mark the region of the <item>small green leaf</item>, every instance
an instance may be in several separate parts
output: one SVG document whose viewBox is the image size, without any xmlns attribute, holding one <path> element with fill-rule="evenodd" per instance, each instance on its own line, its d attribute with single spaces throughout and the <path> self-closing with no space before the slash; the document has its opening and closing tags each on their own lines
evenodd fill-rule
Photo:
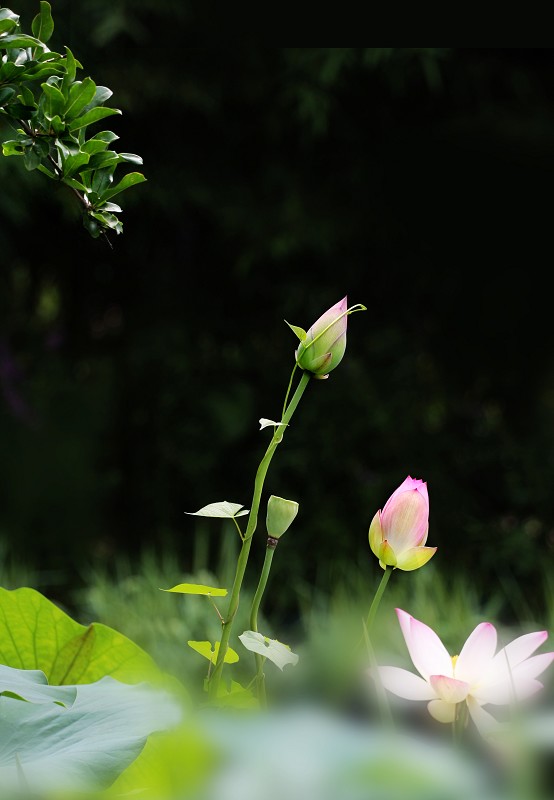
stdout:
<svg viewBox="0 0 554 800">
<path fill-rule="evenodd" d="M 108 202 L 101 206 L 101 210 L 113 213 L 122 213 L 122 208 L 116 204 L 114 203 Z"/>
<path fill-rule="evenodd" d="M 220 597 L 226 596 L 228 592 L 224 589 L 202 585 L 188 583 L 184 583 L 175 586 L 170 589 L 162 589 L 162 591 L 186 594 Z"/>
<path fill-rule="evenodd" d="M 244 687 L 239 683 L 232 680 L 228 689 L 222 681 L 218 688 L 217 699 L 216 704 L 220 706 L 242 709 L 247 708 L 255 708 L 259 707 L 259 700 L 253 695 L 252 691 Z"/>
<path fill-rule="evenodd" d="M 127 153 L 119 153 L 119 157 L 121 161 L 141 165 L 143 164 L 143 158 L 135 154 Z"/>
<path fill-rule="evenodd" d="M 4 20 L 9 19 L 13 21 L 16 25 L 19 21 L 19 16 L 7 8 L 0 8 L 0 20 Z"/>
<path fill-rule="evenodd" d="M 121 114 L 120 109 L 113 109 L 102 107 L 94 108 L 84 114 L 71 122 L 69 126 L 70 131 L 74 131 L 79 130 L 104 118 L 112 115 Z"/>
<path fill-rule="evenodd" d="M 242 504 L 231 503 L 227 501 L 222 501 L 209 504 L 195 512 L 184 512 L 190 515 L 202 516 L 202 517 L 225 518 L 241 517 L 249 513 L 249 510 L 243 508 Z"/>
<path fill-rule="evenodd" d="M 41 163 L 42 155 L 39 149 L 33 146 L 33 147 L 27 149 L 24 155 L 24 162 L 25 168 L 29 171 L 35 170 L 39 165 Z"/>
<path fill-rule="evenodd" d="M 37 169 L 37 170 L 51 179 L 57 179 L 57 177 L 54 172 L 53 172 L 40 163 Z"/>
<path fill-rule="evenodd" d="M 100 140 L 108 144 L 119 139 L 119 137 L 114 132 L 110 131 L 101 131 L 93 136 L 91 140 Z"/>
<path fill-rule="evenodd" d="M 305 330 L 298 326 L 293 325 L 287 321 L 285 320 L 286 323 L 289 327 L 296 335 L 298 337 L 300 341 L 304 341 L 305 337 L 306 339 L 307 334 Z"/>
<path fill-rule="evenodd" d="M 62 134 L 65 130 L 65 123 L 61 119 L 59 115 L 55 115 L 50 121 L 51 127 L 54 133 L 58 136 Z"/>
<path fill-rule="evenodd" d="M 298 655 L 294 654 L 288 646 L 276 640 L 268 638 L 257 632 L 251 631 L 246 631 L 238 637 L 246 649 L 261 655 L 275 663 L 282 671 L 286 664 L 290 663 L 294 665 L 298 662 Z"/>
<path fill-rule="evenodd" d="M 21 48 L 35 47 L 39 46 L 44 48 L 45 45 L 38 39 L 28 35 L 18 34 L 12 34 L 14 35 L 0 36 L 0 48 L 12 49 Z"/>
<path fill-rule="evenodd" d="M 67 98 L 68 96 L 70 87 L 75 80 L 77 67 L 78 63 L 70 49 L 65 45 L 66 56 L 65 61 L 65 73 L 62 84 L 62 90 Z"/>
<path fill-rule="evenodd" d="M 40 13 L 33 19 L 31 27 L 34 36 L 38 39 L 45 43 L 48 42 L 52 35 L 54 30 L 54 23 L 52 17 L 50 3 L 45 0 L 41 0 L 40 5 Z"/>
<path fill-rule="evenodd" d="M 24 156 L 24 147 L 20 141 L 16 140 L 9 140 L 2 143 L 2 151 L 4 156 Z"/>
<path fill-rule="evenodd" d="M 107 142 L 92 138 L 84 143 L 81 147 L 81 151 L 89 153 L 91 156 L 97 153 L 105 151 L 108 145 Z"/>
<path fill-rule="evenodd" d="M 208 641 L 194 641 L 190 640 L 186 644 L 215 665 L 219 652 L 220 642 L 218 641 L 213 645 Z M 224 660 L 224 663 L 231 664 L 239 661 L 239 656 L 232 648 L 228 647 Z"/>
<path fill-rule="evenodd" d="M 0 82 L 3 83 L 9 82 L 13 79 L 20 77 L 25 71 L 25 66 L 21 65 L 17 65 L 12 62 L 8 61 L 0 67 Z M 0 43 L 2 40 L 0 37 Z"/>
<path fill-rule="evenodd" d="M 109 99 L 113 94 L 112 90 L 107 87 L 103 86 L 97 86 L 94 95 L 84 110 L 88 111 L 101 105 Z"/>
<path fill-rule="evenodd" d="M 109 187 L 113 180 L 113 167 L 106 167 L 108 168 L 95 170 L 93 174 L 91 185 L 94 192 L 100 197 L 105 190 Z"/>
<path fill-rule="evenodd" d="M 46 96 L 47 100 L 45 107 L 45 114 L 50 121 L 55 115 L 62 116 L 65 106 L 65 99 L 63 93 L 55 86 L 47 82 L 41 84 L 41 88 Z M 54 78 L 51 80 L 58 80 Z"/>
<path fill-rule="evenodd" d="M 7 87 L 0 88 L 0 107 L 4 105 L 13 97 L 15 93 L 15 89 L 12 87 L 7 86 Z"/>
<path fill-rule="evenodd" d="M 26 120 L 30 119 L 36 112 L 36 108 L 32 106 L 28 106 L 18 103 L 11 103 L 3 108 L 5 113 L 17 119 Z"/>
<path fill-rule="evenodd" d="M 70 177 L 80 169 L 87 164 L 90 158 L 89 154 L 81 152 L 75 155 L 71 155 L 66 158 L 63 167 L 64 176 Z"/>
<path fill-rule="evenodd" d="M 2 34 L 12 30 L 17 26 L 17 22 L 14 20 L 9 18 L 0 19 L 0 34 Z"/>
<path fill-rule="evenodd" d="M 116 216 L 110 213 L 105 213 L 102 211 L 92 211 L 90 215 L 100 222 L 104 228 L 109 228 L 113 230 L 118 234 L 123 233 L 123 224 Z"/>
<path fill-rule="evenodd" d="M 123 177 L 121 181 L 113 187 L 102 193 L 101 198 L 103 200 L 107 200 L 127 189 L 146 181 L 146 178 L 140 173 L 136 172 L 132 172 Z M 94 109 L 90 114 L 103 109 Z"/>
<path fill-rule="evenodd" d="M 80 81 L 75 82 L 71 85 L 65 109 L 65 115 L 68 120 L 76 118 L 87 105 L 95 94 L 96 89 L 96 85 L 90 77 L 86 77 L 82 82 Z"/>
<path fill-rule="evenodd" d="M 31 106 L 35 105 L 35 99 L 33 93 L 28 86 L 20 86 L 20 93 L 17 98 L 20 102 L 27 106 Z"/>
</svg>

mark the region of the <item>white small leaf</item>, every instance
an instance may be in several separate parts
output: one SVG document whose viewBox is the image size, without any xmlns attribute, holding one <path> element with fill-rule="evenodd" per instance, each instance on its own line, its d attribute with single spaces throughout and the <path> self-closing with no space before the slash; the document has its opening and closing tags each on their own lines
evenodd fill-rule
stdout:
<svg viewBox="0 0 554 800">
<path fill-rule="evenodd" d="M 205 517 L 220 518 L 230 518 L 243 516 L 249 513 L 249 509 L 244 509 L 242 504 L 238 504 L 225 501 L 221 501 L 219 502 L 211 503 L 195 512 L 184 512 L 188 514 Z"/>
<path fill-rule="evenodd" d="M 259 422 L 260 426 L 260 430 L 265 429 L 263 428 L 274 426 L 272 427 L 284 426 L 288 426 L 288 423 L 279 422 L 264 418 L 260 418 Z"/>
<path fill-rule="evenodd" d="M 284 666 L 289 663 L 296 665 L 299 657 L 291 651 L 290 647 L 276 640 L 264 636 L 260 633 L 249 630 L 245 632 L 238 637 L 244 646 L 249 650 L 265 657 L 272 661 L 279 669 L 283 670 Z"/>
</svg>

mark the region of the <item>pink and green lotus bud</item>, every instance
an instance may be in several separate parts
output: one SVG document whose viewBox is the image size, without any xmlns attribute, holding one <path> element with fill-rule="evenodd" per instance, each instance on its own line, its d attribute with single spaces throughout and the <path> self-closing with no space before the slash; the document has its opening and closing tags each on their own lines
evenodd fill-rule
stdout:
<svg viewBox="0 0 554 800">
<path fill-rule="evenodd" d="M 297 502 L 276 496 L 271 495 L 268 501 L 266 521 L 268 536 L 277 539 L 285 533 L 292 523 L 297 515 L 299 506 Z"/>
<path fill-rule="evenodd" d="M 328 377 L 329 372 L 338 366 L 344 355 L 346 347 L 347 317 L 356 311 L 366 310 L 365 306 L 358 304 L 348 309 L 347 304 L 347 296 L 329 309 L 311 326 L 307 332 L 301 328 L 288 324 L 301 341 L 295 353 L 298 366 L 314 375 L 317 379 L 324 379 Z"/>
<path fill-rule="evenodd" d="M 369 530 L 369 541 L 372 552 L 379 558 L 381 567 L 395 567 L 405 571 L 417 569 L 427 563 L 436 551 L 437 547 L 426 547 L 428 532 L 429 502 L 427 486 L 423 480 L 407 477 L 403 483 L 395 490 L 382 509 L 375 514 Z"/>
</svg>

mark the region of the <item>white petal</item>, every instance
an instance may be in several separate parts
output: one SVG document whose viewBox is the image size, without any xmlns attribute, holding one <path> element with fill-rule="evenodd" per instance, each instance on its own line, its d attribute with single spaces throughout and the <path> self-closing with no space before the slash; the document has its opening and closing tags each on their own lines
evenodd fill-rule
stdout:
<svg viewBox="0 0 554 800">
<path fill-rule="evenodd" d="M 472 690 L 472 695 L 481 703 L 485 704 L 489 703 L 495 705 L 511 705 L 515 700 L 520 701 L 527 699 L 543 688 L 543 684 L 534 679 L 522 678 L 516 682 L 508 679 L 498 683 L 476 688 Z"/>
<path fill-rule="evenodd" d="M 496 630 L 492 624 L 486 622 L 478 625 L 467 639 L 457 660 L 454 669 L 455 677 L 472 685 L 479 682 L 487 672 L 496 649 L 497 637 Z"/>
<path fill-rule="evenodd" d="M 499 724 L 492 715 L 485 711 L 475 699 L 470 696 L 467 700 L 468 709 L 471 717 L 479 732 L 486 739 L 490 734 L 495 732 L 499 728 Z"/>
<path fill-rule="evenodd" d="M 428 700 L 436 696 L 431 686 L 421 678 L 404 669 L 392 666 L 386 666 L 378 668 L 379 677 L 383 686 L 389 691 L 399 697 L 410 700 Z"/>
<path fill-rule="evenodd" d="M 493 661 L 493 668 L 500 668 L 502 672 L 508 662 L 512 670 L 520 663 L 531 655 L 548 637 L 547 631 L 538 631 L 532 633 L 526 634 L 515 639 L 504 648 L 498 652 Z"/>
<path fill-rule="evenodd" d="M 453 678 L 452 659 L 436 633 L 429 627 L 400 609 L 396 609 L 400 625 L 413 663 L 425 680 L 429 679 L 430 675 L 445 675 Z"/>
<path fill-rule="evenodd" d="M 435 699 L 428 703 L 427 707 L 430 714 L 434 719 L 442 723 L 450 723 L 454 722 L 456 713 L 456 705 L 454 704 L 448 703 L 440 699 Z"/>
<path fill-rule="evenodd" d="M 533 679 L 537 677 L 551 664 L 554 659 L 554 652 L 551 652 L 531 657 L 522 662 L 512 669 L 512 676 L 516 686 L 522 680 L 529 679 Z"/>
<path fill-rule="evenodd" d="M 450 704 L 456 704 L 465 700 L 468 695 L 470 687 L 468 683 L 443 675 L 430 675 L 430 681 L 431 685 L 435 691 L 439 698 Z"/>
</svg>

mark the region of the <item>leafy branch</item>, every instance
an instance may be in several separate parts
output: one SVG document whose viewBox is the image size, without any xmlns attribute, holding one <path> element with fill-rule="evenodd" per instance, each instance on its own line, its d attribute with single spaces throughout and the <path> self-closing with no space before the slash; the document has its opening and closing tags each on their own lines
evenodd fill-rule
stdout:
<svg viewBox="0 0 554 800">
<path fill-rule="evenodd" d="M 18 15 L 6 8 L 0 7 L 0 115 L 8 120 L 15 134 L 1 144 L 4 156 L 21 156 L 26 170 L 37 170 L 48 177 L 69 187 L 80 202 L 84 226 L 94 238 L 112 231 L 122 234 L 123 226 L 117 215 L 123 210 L 112 201 L 118 194 L 146 180 L 141 172 L 129 172 L 114 184 L 114 174 L 119 163 L 142 165 L 141 156 L 112 150 L 111 145 L 120 137 L 107 129 L 88 137 L 88 127 L 122 111 L 103 105 L 114 94 L 106 86 L 97 86 L 90 76 L 77 81 L 77 70 L 84 69 L 67 46 L 63 55 L 49 50 L 47 43 L 55 30 L 50 3 L 41 0 L 39 13 L 32 22 L 32 36 L 22 32 Z"/>
</svg>

